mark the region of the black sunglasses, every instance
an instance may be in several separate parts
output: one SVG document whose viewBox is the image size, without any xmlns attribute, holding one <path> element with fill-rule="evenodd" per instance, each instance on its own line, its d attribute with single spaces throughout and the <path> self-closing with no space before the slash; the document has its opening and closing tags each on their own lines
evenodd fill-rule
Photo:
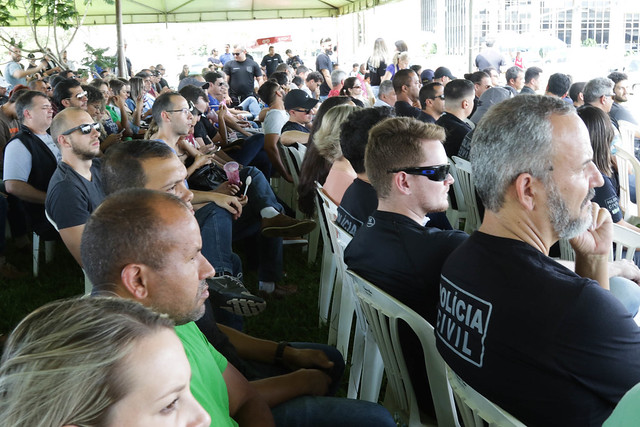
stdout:
<svg viewBox="0 0 640 427">
<path fill-rule="evenodd" d="M 444 165 L 421 167 L 413 167 L 390 170 L 387 171 L 387 173 L 391 173 L 404 172 L 408 174 L 415 175 L 421 175 L 427 177 L 429 180 L 439 182 L 444 181 L 447 177 L 449 173 L 450 167 L 449 163 Z"/>
<path fill-rule="evenodd" d="M 234 52 L 233 55 L 236 56 L 242 55 L 241 54 L 241 52 L 237 53 Z"/>
<path fill-rule="evenodd" d="M 445 100 L 445 96 L 443 95 L 438 95 L 440 96 L 435 96 L 431 98 L 433 100 L 438 99 L 438 98 L 442 100 Z"/>
<path fill-rule="evenodd" d="M 299 112 L 301 113 L 310 114 L 311 110 L 312 109 L 293 109 L 293 111 Z"/>
<path fill-rule="evenodd" d="M 94 129 L 99 132 L 100 127 L 100 123 L 94 122 L 96 123 L 88 124 L 84 124 L 77 126 L 62 133 L 61 135 L 68 135 L 78 130 L 80 130 L 83 135 L 87 135 L 88 134 Z"/>
</svg>

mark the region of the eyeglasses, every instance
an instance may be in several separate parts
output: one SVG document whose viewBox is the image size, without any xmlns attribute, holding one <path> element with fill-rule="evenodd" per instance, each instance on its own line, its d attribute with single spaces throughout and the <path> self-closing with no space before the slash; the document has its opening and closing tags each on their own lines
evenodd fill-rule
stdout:
<svg viewBox="0 0 640 427">
<path fill-rule="evenodd" d="M 77 99 L 81 99 L 88 96 L 86 95 L 89 94 L 85 91 L 84 91 L 75 95 L 75 96 Z M 67 98 L 65 99 L 70 99 L 71 97 Z"/>
<path fill-rule="evenodd" d="M 184 114 L 185 115 L 187 115 L 195 109 L 196 109 L 193 103 L 191 102 L 189 102 L 189 107 L 187 108 L 178 109 L 170 110 L 164 110 L 167 112 L 180 112 Z"/>
<path fill-rule="evenodd" d="M 61 135 L 68 135 L 76 131 L 80 130 L 83 135 L 85 135 L 89 134 L 93 130 L 99 131 L 100 127 L 99 123 L 95 122 L 95 123 L 88 124 L 84 124 L 77 126 L 62 133 Z"/>
<path fill-rule="evenodd" d="M 293 111 L 307 114 L 310 114 L 311 110 L 312 109 L 293 109 Z"/>
<path fill-rule="evenodd" d="M 238 56 L 241 55 L 241 52 L 236 53 L 235 51 L 233 54 L 234 56 Z"/>
<path fill-rule="evenodd" d="M 433 100 L 438 99 L 445 100 L 445 96 L 443 95 L 440 95 L 436 96 L 431 98 L 429 98 Z"/>
<path fill-rule="evenodd" d="M 387 173 L 391 173 L 404 172 L 408 174 L 415 175 L 419 175 L 427 177 L 431 181 L 441 182 L 445 180 L 449 174 L 450 166 L 448 163 L 443 165 L 432 166 L 422 167 L 413 167 L 396 169 L 392 170 L 388 170 Z"/>
</svg>

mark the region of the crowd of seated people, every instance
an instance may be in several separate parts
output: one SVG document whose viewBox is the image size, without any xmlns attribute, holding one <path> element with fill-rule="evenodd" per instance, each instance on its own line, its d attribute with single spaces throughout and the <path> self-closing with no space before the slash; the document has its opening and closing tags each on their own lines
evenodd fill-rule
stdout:
<svg viewBox="0 0 640 427">
<path fill-rule="evenodd" d="M 21 73 L 19 49 L 12 48 L 11 89 L 0 111 L 0 147 L 4 156 L 0 208 L 0 279 L 25 276 L 5 260 L 4 226 L 7 218 L 16 247 L 28 245 L 28 229 L 48 240 L 61 240 L 94 284 L 94 302 L 62 302 L 32 314 L 10 339 L 0 367 L 0 397 L 15 392 L 17 369 L 37 377 L 37 368 L 15 364 L 28 340 L 44 341 L 21 330 L 42 321 L 37 313 L 88 307 L 114 314 L 133 309 L 151 331 L 132 337 L 129 352 L 153 344 L 148 337 L 162 334 L 167 342 L 176 338 L 163 330 L 174 325 L 190 365 L 192 398 L 182 377 L 182 398 L 190 403 L 181 418 L 203 426 L 223 413 L 227 425 L 330 425 L 351 420 L 348 425 L 395 425 L 389 413 L 378 405 L 333 397 L 341 383 L 344 361 L 336 349 L 313 343 L 276 343 L 242 334 L 242 317 L 261 314 L 271 298 L 286 298 L 298 291 L 283 273 L 283 244 L 315 229 L 316 182 L 338 207 L 337 224 L 354 237 L 344 253 L 349 268 L 407 305 L 433 325 L 440 355 L 462 379 L 523 422 L 532 425 L 588 425 L 605 423 L 624 394 L 640 383 L 640 330 L 633 320 L 640 306 L 640 269 L 632 262 L 608 263 L 613 222 L 640 233 L 621 212 L 616 165 L 610 151 L 620 140 L 619 121 L 638 123 L 624 103 L 628 101 L 628 77 L 619 71 L 581 83 L 560 72 L 547 77 L 543 69 L 483 59 L 483 68 L 457 79 L 444 63 L 427 68 L 413 63 L 405 42 L 397 41 L 395 54 L 388 52 L 383 39 L 376 39 L 373 54 L 348 74 L 332 61 L 333 43 L 323 38 L 315 66 L 282 59 L 271 46 L 260 67 L 241 44 L 228 44 L 219 60 L 215 49 L 202 75 L 183 68 L 178 87 L 169 87 L 161 64 L 139 70 L 128 79 L 104 72 L 84 83 L 71 71 L 38 66 L 39 73 Z M 450 159 L 455 156 L 470 160 L 483 212 L 482 226 L 470 236 L 452 227 L 446 215 L 451 195 Z M 280 154 L 283 144 L 306 152 L 298 175 L 298 209 L 308 218 L 296 220 L 271 187 L 272 179 L 294 180 Z M 420 410 L 435 417 L 422 353 L 408 350 L 418 345 L 408 328 L 401 328 L 401 338 Z M 231 243 L 248 238 L 258 260 L 258 283 L 244 284 L 243 266 Z M 548 256 L 557 240 L 570 238 L 577 260 L 567 267 Z M 134 300 L 169 316 L 173 322 L 158 321 L 140 307 L 101 300 L 100 294 Z M 128 410 L 125 392 L 108 403 L 116 407 L 91 416 L 116 420 Z M 78 408 L 70 407 L 58 424 L 87 424 Z M 150 241 L 104 237 L 107 225 L 126 237 L 134 229 Z M 0 405 L 12 418 L 29 409 L 9 400 Z M 137 362 L 114 351 L 113 370 Z M 633 416 L 628 404 L 610 422 Z M 177 269 L 173 273 L 153 260 L 158 257 Z M 169 260 L 157 247 L 185 260 Z M 107 255 L 126 243 L 124 254 Z M 207 390 L 207 381 L 216 381 L 216 390 Z"/>
</svg>

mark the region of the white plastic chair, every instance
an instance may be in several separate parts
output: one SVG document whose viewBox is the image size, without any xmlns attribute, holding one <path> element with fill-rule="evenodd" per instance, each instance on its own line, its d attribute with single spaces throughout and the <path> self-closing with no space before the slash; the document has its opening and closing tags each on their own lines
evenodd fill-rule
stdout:
<svg viewBox="0 0 640 427">
<path fill-rule="evenodd" d="M 297 189 L 299 185 L 299 176 L 303 160 L 307 147 L 303 144 L 295 144 L 286 146 L 278 142 L 278 147 L 282 158 L 293 179 L 293 184 L 289 183 L 282 179 L 280 179 L 281 182 L 277 186 L 280 190 L 278 194 L 283 200 L 287 201 L 289 205 L 296 213 L 297 219 L 302 219 L 304 215 L 297 209 Z M 308 263 L 310 264 L 314 262 L 317 256 L 317 251 L 320 233 L 317 227 L 308 235 L 307 243 L 308 245 Z"/>
<path fill-rule="evenodd" d="M 377 344 L 355 295 L 352 276 L 346 273 L 347 267 L 344 261 L 344 252 L 353 237 L 334 222 L 329 227 L 337 235 L 336 246 L 336 261 L 342 277 L 342 292 L 338 328 L 337 348 L 342 352 L 341 348 L 345 348 L 343 355 L 346 360 L 354 312 L 356 321 L 353 336 L 353 342 L 350 361 L 350 373 L 348 383 L 347 397 L 376 402 L 378 401 L 384 370 L 383 362 Z"/>
<path fill-rule="evenodd" d="M 638 127 L 632 123 L 621 119 L 618 123 L 618 129 L 620 133 L 621 139 L 621 143 L 618 148 L 622 148 L 624 150 L 629 153 L 635 153 L 634 136 Z"/>
<path fill-rule="evenodd" d="M 432 325 L 410 308 L 349 270 L 348 273 L 353 277 L 356 294 L 366 318 L 378 344 L 383 361 L 388 383 L 388 395 L 392 394 L 392 400 L 389 404 L 391 410 L 396 410 L 405 416 L 407 424 L 411 426 L 425 425 L 425 421 L 432 423 L 419 411 L 417 399 L 410 381 L 410 376 L 404 358 L 399 336 L 399 321 L 406 323 L 418 337 L 421 344 L 438 424 L 442 426 L 459 426 L 455 413 L 454 398 L 446 377 L 445 364 L 436 348 L 434 331 Z"/>
<path fill-rule="evenodd" d="M 620 197 L 619 204 L 624 213 L 624 218 L 627 219 L 639 216 L 638 206 L 637 203 L 632 203 L 630 199 L 629 172 L 631 169 L 635 175 L 636 192 L 640 192 L 640 163 L 632 153 L 634 151 L 628 151 L 622 148 L 617 148 L 616 155 L 618 170 L 618 175 L 620 190 Z M 633 144 L 633 138 L 631 143 Z"/>
<path fill-rule="evenodd" d="M 467 384 L 448 366 L 446 366 L 447 377 L 460 413 L 465 427 L 483 427 L 487 426 L 514 427 L 524 427 L 524 424 L 480 394 Z"/>
<path fill-rule="evenodd" d="M 457 178 L 465 200 L 467 212 L 467 216 L 464 231 L 469 234 L 478 229 L 481 224 L 481 220 L 476 197 L 475 188 L 473 181 L 471 165 L 469 161 L 463 159 L 453 155 L 452 159 L 455 165 L 457 174 Z"/>
<path fill-rule="evenodd" d="M 337 206 L 329 199 L 324 194 L 322 187 L 319 183 L 316 183 L 317 198 L 316 199 L 318 214 L 318 220 L 320 232 L 323 240 L 323 249 L 321 265 L 321 271 L 319 291 L 319 315 L 321 323 L 327 323 L 329 319 L 329 310 L 331 303 L 331 299 L 336 283 L 339 279 L 336 262 L 333 251 L 333 246 L 329 232 L 328 224 L 337 218 Z M 332 335 L 330 330 L 328 344 L 336 344 L 337 334 Z"/>
<path fill-rule="evenodd" d="M 453 227 L 459 230 L 459 223 L 460 219 L 465 219 L 465 223 L 468 216 L 468 213 L 466 205 L 466 201 L 460 185 L 455 164 L 451 158 L 448 159 L 450 166 L 450 173 L 454 179 L 453 188 L 454 193 L 457 205 L 457 210 L 452 208 L 451 201 L 449 204 L 446 214 Z"/>
</svg>

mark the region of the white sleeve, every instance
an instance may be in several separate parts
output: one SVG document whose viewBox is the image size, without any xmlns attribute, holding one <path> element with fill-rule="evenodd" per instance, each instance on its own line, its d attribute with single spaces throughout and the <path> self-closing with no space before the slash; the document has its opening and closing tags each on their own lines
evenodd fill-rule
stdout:
<svg viewBox="0 0 640 427">
<path fill-rule="evenodd" d="M 32 163 L 32 158 L 31 154 L 21 141 L 16 139 L 10 142 L 6 147 L 4 157 L 4 164 L 3 181 L 14 180 L 27 182 L 31 171 Z"/>
<path fill-rule="evenodd" d="M 265 119 L 263 123 L 264 134 L 281 134 L 281 130 L 284 125 L 288 119 L 288 115 L 279 110 L 270 110 L 266 115 Z"/>
</svg>

